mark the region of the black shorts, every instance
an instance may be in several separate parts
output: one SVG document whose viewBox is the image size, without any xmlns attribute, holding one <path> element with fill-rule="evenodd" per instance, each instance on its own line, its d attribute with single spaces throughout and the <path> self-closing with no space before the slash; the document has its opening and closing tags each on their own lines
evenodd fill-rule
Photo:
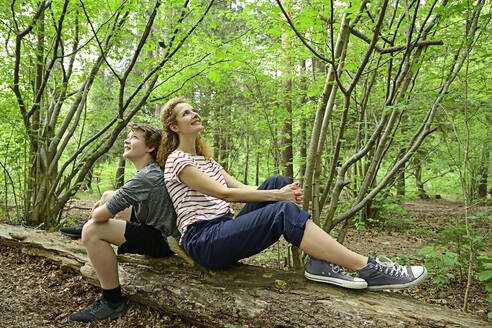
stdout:
<svg viewBox="0 0 492 328">
<path fill-rule="evenodd" d="M 151 226 L 131 221 L 127 221 L 126 224 L 124 236 L 126 240 L 118 249 L 118 254 L 122 254 L 126 253 L 146 255 L 153 257 L 165 257 L 174 255 L 174 252 L 170 249 L 166 239 L 165 239 L 160 231 Z M 133 212 L 132 214 L 132 220 L 133 218 Z"/>
</svg>

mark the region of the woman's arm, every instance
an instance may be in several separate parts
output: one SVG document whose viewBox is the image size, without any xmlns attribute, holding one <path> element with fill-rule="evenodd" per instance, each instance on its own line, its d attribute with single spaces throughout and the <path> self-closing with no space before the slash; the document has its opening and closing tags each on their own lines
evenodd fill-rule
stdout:
<svg viewBox="0 0 492 328">
<path fill-rule="evenodd" d="M 277 201 L 291 201 L 297 204 L 301 201 L 302 203 L 302 191 L 297 188 L 298 184 L 294 183 L 277 190 L 258 190 L 250 188 L 232 187 L 227 187 L 209 177 L 194 166 L 188 165 L 179 172 L 179 179 L 189 187 L 204 194 L 225 200 L 229 202 L 254 202 Z"/>
<path fill-rule="evenodd" d="M 224 177 L 226 181 L 227 186 L 230 188 L 245 188 L 255 190 L 259 187 L 255 186 L 252 186 L 246 185 L 240 182 L 233 177 L 231 176 L 223 169 L 221 172 Z"/>
</svg>

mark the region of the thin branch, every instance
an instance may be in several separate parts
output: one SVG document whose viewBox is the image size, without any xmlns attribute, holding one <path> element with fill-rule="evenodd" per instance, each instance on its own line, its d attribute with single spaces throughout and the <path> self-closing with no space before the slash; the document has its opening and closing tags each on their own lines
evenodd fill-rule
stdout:
<svg viewBox="0 0 492 328">
<path fill-rule="evenodd" d="M 87 78 L 79 89 L 78 96 L 71 105 L 70 110 L 69 110 L 59 128 L 55 138 L 50 145 L 51 152 L 55 152 L 57 146 L 64 135 L 66 130 L 70 124 L 74 114 L 78 111 L 80 111 L 79 107 L 82 101 L 86 96 L 89 91 L 96 76 L 103 62 L 103 54 L 99 54 L 99 56 L 95 62 L 89 73 Z M 125 13 L 124 17 L 118 22 L 115 20 L 110 34 L 106 37 L 104 46 L 108 48 L 111 40 L 116 32 L 124 23 L 129 13 Z M 63 149 L 58 149 L 59 152 L 63 151 Z M 65 135 L 65 138 L 69 137 Z"/>
<path fill-rule="evenodd" d="M 343 45 L 342 50 L 339 54 L 346 53 L 346 49 L 349 37 L 349 35 L 343 35 L 349 30 L 350 26 L 348 22 L 348 15 L 345 13 L 342 17 L 341 29 L 337 41 L 337 46 L 334 45 L 334 37 L 333 24 L 330 24 L 330 38 L 331 52 L 330 50 L 332 61 L 332 70 L 337 85 L 343 94 L 345 94 L 345 89 L 341 83 L 338 71 L 339 69 L 342 70 L 342 66 L 340 64 L 337 69 L 336 64 L 335 55 L 336 47 L 338 48 L 340 41 Z M 334 1 L 330 0 L 330 13 L 331 21 L 334 21 Z M 343 63 L 343 60 L 339 61 Z M 345 58 L 345 54 L 343 57 Z"/>
<path fill-rule="evenodd" d="M 380 46 L 376 45 L 374 49 L 380 54 L 384 54 L 391 53 L 407 49 L 406 45 L 395 46 L 386 48 L 381 48 Z M 442 40 L 423 40 L 421 41 L 416 41 L 411 44 L 410 47 L 422 47 L 436 45 L 442 45 L 444 44 Z M 350 33 L 369 44 L 371 40 L 365 35 L 361 31 L 351 28 Z"/>
<path fill-rule="evenodd" d="M 276 0 L 276 1 L 283 13 L 288 23 L 297 36 L 301 41 L 315 56 L 324 61 L 333 65 L 334 65 L 334 62 L 321 55 L 312 48 L 306 41 L 303 37 L 297 30 L 293 24 L 289 16 L 283 6 L 280 0 Z"/>
<path fill-rule="evenodd" d="M 205 54 L 203 57 L 198 60 L 194 62 L 184 66 L 179 69 L 172 74 L 168 76 L 162 81 L 155 86 L 156 88 L 162 85 L 175 76 L 187 68 L 193 66 L 198 63 L 202 62 L 205 58 L 209 56 L 211 54 Z M 148 101 L 151 103 L 156 102 L 166 98 L 168 96 L 165 96 L 163 97 L 154 98 Z"/>
<path fill-rule="evenodd" d="M 157 13 L 157 9 L 160 5 L 160 1 L 156 1 L 152 12 L 147 22 L 144 32 L 143 32 L 136 49 L 129 64 L 124 73 L 122 78 L 119 80 L 120 84 L 119 91 L 118 103 L 119 115 L 121 117 L 123 116 L 124 108 L 123 104 L 124 102 L 124 97 L 126 82 L 128 77 L 136 63 L 138 58 L 139 57 L 148 37 L 150 34 Z"/>
<path fill-rule="evenodd" d="M 211 0 L 209 4 L 204 12 L 200 18 L 194 25 L 187 33 L 184 38 L 180 40 L 180 41 L 174 50 L 166 55 L 164 59 L 145 77 L 126 101 L 121 110 L 124 112 L 130 104 L 133 99 L 140 91 L 150 78 L 160 70 L 177 52 L 182 46 L 187 39 L 193 32 L 205 17 L 209 11 L 214 1 L 215 0 Z"/>
<path fill-rule="evenodd" d="M 7 56 L 12 57 L 13 59 L 14 55 L 9 52 L 8 43 L 10 39 L 10 34 L 11 36 L 12 29 L 8 28 L 7 38 L 6 36 L 5 41 L 5 49 Z"/>
<path fill-rule="evenodd" d="M 28 131 L 30 129 L 29 116 L 27 112 L 27 108 L 24 102 L 19 86 L 20 60 L 21 62 L 21 43 L 24 36 L 28 34 L 32 29 L 43 12 L 49 6 L 49 2 L 44 1 L 40 3 L 31 23 L 25 30 L 19 33 L 17 28 L 16 35 L 15 50 L 14 77 L 13 86 L 11 87 L 16 97 L 22 117 L 23 117 L 25 127 Z M 14 0 L 11 5 L 12 12 L 15 18 L 15 13 L 14 8 L 15 0 Z M 18 24 L 15 22 L 16 28 Z"/>
<path fill-rule="evenodd" d="M 374 48 L 378 39 L 379 33 L 381 29 L 385 15 L 386 10 L 389 0 L 384 0 L 380 12 L 378 21 L 374 30 L 374 34 L 368 49 L 366 51 L 364 58 L 358 68 L 357 72 L 345 94 L 348 96 L 355 87 L 371 56 Z"/>
<path fill-rule="evenodd" d="M 35 113 L 39 109 L 42 97 L 47 84 L 51 74 L 53 68 L 56 61 L 57 49 L 61 42 L 61 38 L 62 30 L 63 23 L 66 16 L 69 0 L 65 0 L 63 8 L 59 18 L 58 27 L 56 31 L 56 35 L 55 42 L 53 48 L 53 57 L 46 70 L 43 76 L 43 80 L 35 96 L 34 102 L 32 107 L 28 114 L 28 118 Z"/>
<path fill-rule="evenodd" d="M 157 10 L 160 5 L 160 1 L 156 1 L 152 12 L 148 20 L 139 42 L 132 58 L 132 59 L 125 72 L 122 79 L 124 81 L 120 81 L 122 84 L 127 79 L 134 66 L 135 65 L 140 54 L 151 31 L 155 18 L 157 14 Z"/>
<path fill-rule="evenodd" d="M 198 76 L 202 73 L 208 69 L 209 68 L 203 68 L 203 69 L 189 77 L 181 83 L 181 86 L 175 89 L 166 95 L 161 97 L 156 98 L 149 100 L 150 103 L 159 101 L 163 99 L 166 99 L 172 95 L 176 93 L 184 87 L 187 83 L 188 82 Z M 217 64 L 229 61 L 230 60 L 222 60 L 215 63 L 208 65 L 210 66 L 217 65 Z M 157 85 L 154 89 L 158 87 Z M 178 73 L 177 71 L 175 74 Z"/>
<path fill-rule="evenodd" d="M 11 10 L 14 24 L 15 26 L 15 30 L 18 31 L 18 26 L 15 13 L 15 9 L 14 8 L 16 0 L 12 0 L 11 6 Z"/>
<path fill-rule="evenodd" d="M 172 35 L 167 46 L 166 45 L 164 41 L 158 43 L 160 47 L 165 48 L 167 47 L 164 57 L 165 59 L 169 54 L 169 52 L 172 47 L 177 34 L 179 31 L 179 27 L 180 25 L 188 14 L 187 14 L 185 9 L 186 9 L 190 1 L 191 0 L 186 0 L 182 7 L 181 11 L 180 16 L 177 21 L 175 28 L 171 35 Z"/>
<path fill-rule="evenodd" d="M 120 6 L 115 10 L 111 16 L 99 26 L 95 33 L 95 35 L 97 35 L 102 27 L 103 27 L 111 21 L 113 20 L 113 17 L 119 13 L 121 9 L 128 0 L 124 0 Z M 84 43 L 79 47 L 73 48 L 71 53 L 60 56 L 56 58 L 62 58 L 71 56 L 78 52 L 85 47 L 96 37 L 93 35 Z"/>
<path fill-rule="evenodd" d="M 90 26 L 92 31 L 100 50 L 101 54 L 102 55 L 105 62 L 106 63 L 113 74 L 120 82 L 122 80 L 119 76 L 108 61 L 106 55 L 106 53 L 103 48 L 92 23 L 87 12 L 84 4 L 82 0 L 80 0 L 80 3 L 82 7 L 85 16 Z"/>
</svg>

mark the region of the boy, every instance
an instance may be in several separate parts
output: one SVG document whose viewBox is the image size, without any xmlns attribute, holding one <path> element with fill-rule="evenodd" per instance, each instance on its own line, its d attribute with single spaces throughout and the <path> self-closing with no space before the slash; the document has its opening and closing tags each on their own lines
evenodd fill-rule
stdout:
<svg viewBox="0 0 492 328">
<path fill-rule="evenodd" d="M 115 192 L 109 191 L 105 192 L 99 201 L 95 203 L 90 215 L 90 219 L 82 227 L 72 228 L 74 233 L 73 237 L 77 237 L 77 228 L 81 231 L 82 242 L 99 280 L 102 290 L 101 298 L 87 308 L 68 317 L 69 322 L 88 322 L 110 318 L 115 319 L 125 314 L 127 310 L 125 297 L 121 292 L 118 274 L 117 260 L 111 244 L 118 246 L 118 254 L 127 253 L 142 254 L 154 257 L 162 257 L 174 255 L 167 242 L 166 237 L 170 235 L 179 236 L 176 227 L 176 215 L 164 184 L 163 171 L 155 160 L 162 135 L 160 130 L 148 124 L 128 124 L 129 132 L 124 142 L 124 157 L 133 163 L 138 172 L 122 187 Z M 115 214 L 124 220 L 114 220 Z"/>
</svg>

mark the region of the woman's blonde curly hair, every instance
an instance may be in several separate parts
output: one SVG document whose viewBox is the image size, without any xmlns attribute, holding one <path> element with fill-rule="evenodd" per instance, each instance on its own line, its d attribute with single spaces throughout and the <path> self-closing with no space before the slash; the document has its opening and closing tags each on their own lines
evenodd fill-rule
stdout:
<svg viewBox="0 0 492 328">
<path fill-rule="evenodd" d="M 182 103 L 189 103 L 184 97 L 176 97 L 168 101 L 161 110 L 160 114 L 160 118 L 162 126 L 162 139 L 157 154 L 157 161 L 161 167 L 164 167 L 168 157 L 179 145 L 179 135 L 170 129 L 171 124 L 177 125 L 176 115 L 173 108 Z M 207 143 L 204 138 L 199 135 L 196 140 L 196 147 L 197 155 L 203 156 L 208 159 L 213 157 L 213 150 Z"/>
</svg>

